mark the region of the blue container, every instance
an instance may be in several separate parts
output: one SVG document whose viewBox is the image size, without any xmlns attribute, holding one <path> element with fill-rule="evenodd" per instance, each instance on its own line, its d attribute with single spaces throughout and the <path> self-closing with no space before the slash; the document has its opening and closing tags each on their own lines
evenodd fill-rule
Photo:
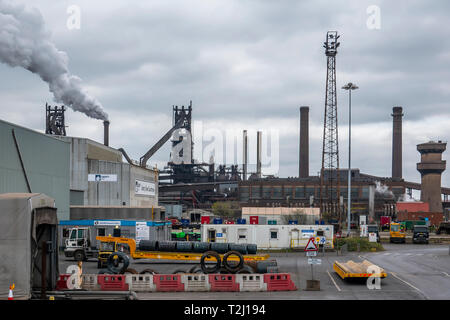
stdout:
<svg viewBox="0 0 450 320">
<path fill-rule="evenodd" d="M 321 222 L 320 220 L 320 225 L 324 225 L 325 224 L 323 220 Z"/>
<path fill-rule="evenodd" d="M 291 225 L 298 225 L 298 220 L 289 220 L 288 224 Z"/>
<path fill-rule="evenodd" d="M 237 219 L 237 224 L 246 224 L 246 219 Z"/>
<path fill-rule="evenodd" d="M 190 219 L 181 219 L 180 221 L 182 225 L 188 225 L 190 221 L 188 220 Z"/>
<path fill-rule="evenodd" d="M 223 222 L 221 218 L 214 218 L 213 223 L 214 224 L 222 224 L 222 222 Z"/>
<path fill-rule="evenodd" d="M 319 225 L 319 220 L 315 220 L 315 225 Z"/>
</svg>

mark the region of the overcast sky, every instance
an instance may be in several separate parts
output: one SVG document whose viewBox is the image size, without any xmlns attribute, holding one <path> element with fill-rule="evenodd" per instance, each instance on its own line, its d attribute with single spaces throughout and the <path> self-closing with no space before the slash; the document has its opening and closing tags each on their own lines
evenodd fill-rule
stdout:
<svg viewBox="0 0 450 320">
<path fill-rule="evenodd" d="M 126 1 L 36 0 L 31 3 L 41 12 L 56 47 L 68 54 L 70 71 L 81 78 L 87 91 L 101 102 L 111 121 L 110 144 L 114 147 L 122 147 L 137 161 L 172 125 L 172 105 L 187 105 L 193 100 L 193 120 L 202 121 L 204 127 L 237 130 L 278 130 L 280 140 L 279 177 L 298 176 L 299 105 L 310 106 L 310 175 L 316 175 L 320 171 L 326 71 L 326 57 L 322 46 L 327 30 L 337 30 L 341 36 L 337 59 L 337 88 L 351 81 L 360 87 L 352 96 L 352 166 L 365 173 L 387 177 L 391 175 L 392 125 L 392 106 L 402 106 L 404 110 L 403 127 L 403 177 L 409 181 L 421 182 L 416 166 L 420 158 L 415 145 L 432 140 L 448 141 L 450 112 L 450 30 L 448 17 L 450 2 L 446 1 L 330 1 L 224 1 L 166 1 Z M 45 102 L 54 103 L 47 84 L 30 71 L 1 64 L 0 94 L 1 98 L 0 119 L 42 131 L 45 130 Z M 103 141 L 102 122 L 69 110 L 66 117 L 68 135 Z M 348 95 L 343 89 L 338 89 L 340 167 L 348 167 Z M 80 29 L 67 29 L 67 7 L 77 5 L 81 11 Z M 170 145 L 166 145 L 148 161 L 161 167 L 169 160 Z M 379 29 L 373 28 L 374 11 L 366 10 L 374 5 L 380 9 Z M 448 170 L 443 175 L 443 186 L 450 186 Z M 442 157 L 447 160 L 449 150 Z"/>
</svg>

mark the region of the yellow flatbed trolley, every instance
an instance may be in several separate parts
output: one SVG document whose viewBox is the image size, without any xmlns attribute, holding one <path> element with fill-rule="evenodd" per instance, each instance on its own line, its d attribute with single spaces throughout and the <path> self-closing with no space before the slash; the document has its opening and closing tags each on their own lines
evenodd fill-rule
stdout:
<svg viewBox="0 0 450 320">
<path fill-rule="evenodd" d="M 351 260 L 346 262 L 342 262 L 334 261 L 333 268 L 336 273 L 344 280 L 350 278 L 368 278 L 372 276 L 383 278 L 387 277 L 387 274 L 384 269 L 377 266 L 365 259 L 362 263 L 357 263 Z M 374 266 L 380 271 L 377 273 L 371 273 L 367 270 L 374 270 Z"/>
</svg>

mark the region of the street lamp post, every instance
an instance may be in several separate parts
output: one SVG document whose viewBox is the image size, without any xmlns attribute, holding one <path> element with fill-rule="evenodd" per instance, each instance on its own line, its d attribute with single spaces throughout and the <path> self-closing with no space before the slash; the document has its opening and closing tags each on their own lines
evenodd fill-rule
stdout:
<svg viewBox="0 0 450 320">
<path fill-rule="evenodd" d="M 348 200 L 347 209 L 348 215 L 347 220 L 348 218 L 348 224 L 347 228 L 348 236 L 350 236 L 351 216 L 351 91 L 359 88 L 354 84 L 350 82 L 348 84 L 342 87 L 342 89 L 348 90 L 349 94 L 349 132 L 348 163 Z"/>
</svg>

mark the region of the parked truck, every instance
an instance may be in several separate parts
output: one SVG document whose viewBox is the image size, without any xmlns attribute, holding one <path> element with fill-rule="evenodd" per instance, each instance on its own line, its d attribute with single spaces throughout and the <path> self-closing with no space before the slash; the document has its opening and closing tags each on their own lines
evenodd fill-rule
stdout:
<svg viewBox="0 0 450 320">
<path fill-rule="evenodd" d="M 442 233 L 450 234 L 450 221 L 444 221 L 440 223 L 438 229 L 436 230 L 436 234 L 438 234 L 438 235 Z"/>
<path fill-rule="evenodd" d="M 429 231 L 427 226 L 425 225 L 415 225 L 413 231 L 413 243 L 424 243 L 428 244 L 429 242 Z"/>
<path fill-rule="evenodd" d="M 86 227 L 77 227 L 69 229 L 69 237 L 66 239 L 64 253 L 66 257 L 73 257 L 75 261 L 86 261 L 90 258 L 98 258 L 98 249 L 96 245 L 95 241 L 91 241 L 91 230 Z"/>
</svg>

